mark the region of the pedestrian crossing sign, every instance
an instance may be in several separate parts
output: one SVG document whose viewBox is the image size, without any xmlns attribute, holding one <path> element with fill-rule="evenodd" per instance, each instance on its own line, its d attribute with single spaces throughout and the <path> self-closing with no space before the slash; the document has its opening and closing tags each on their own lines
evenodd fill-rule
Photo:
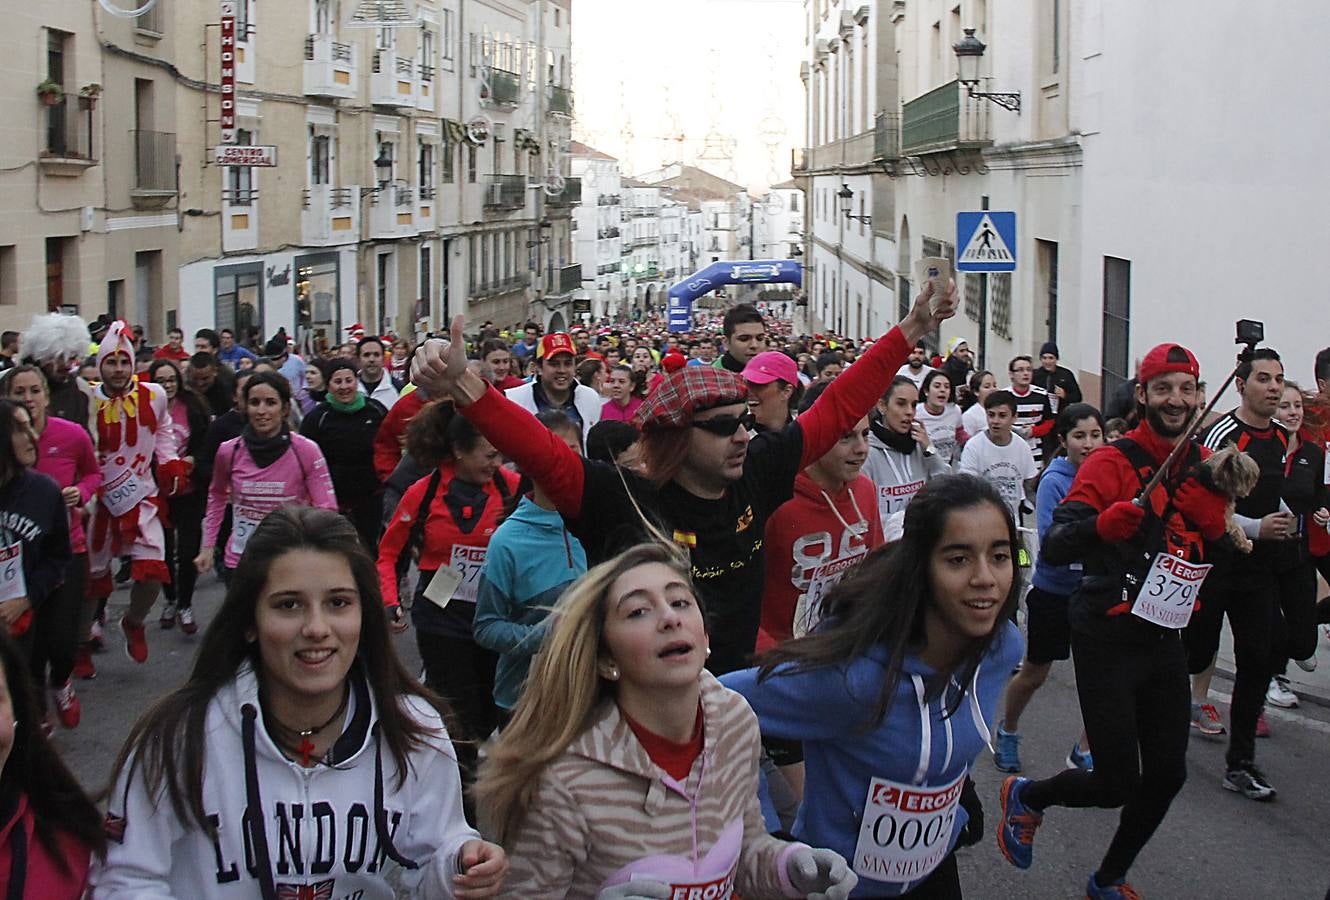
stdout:
<svg viewBox="0 0 1330 900">
<path fill-rule="evenodd" d="M 957 237 L 956 246 L 960 248 L 956 261 L 956 270 L 966 272 L 1010 272 L 1016 270 L 1016 213 L 1012 211 L 984 211 L 957 213 Z"/>
</svg>

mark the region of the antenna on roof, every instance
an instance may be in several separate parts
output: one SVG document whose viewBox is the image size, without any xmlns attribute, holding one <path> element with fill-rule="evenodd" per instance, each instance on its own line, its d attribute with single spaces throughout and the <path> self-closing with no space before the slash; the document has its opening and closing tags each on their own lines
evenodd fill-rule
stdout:
<svg viewBox="0 0 1330 900">
<path fill-rule="evenodd" d="M 351 28 L 382 28 L 415 27 L 419 25 L 418 21 L 412 17 L 405 3 L 400 0 L 360 0 L 355 11 L 344 26 Z"/>
</svg>

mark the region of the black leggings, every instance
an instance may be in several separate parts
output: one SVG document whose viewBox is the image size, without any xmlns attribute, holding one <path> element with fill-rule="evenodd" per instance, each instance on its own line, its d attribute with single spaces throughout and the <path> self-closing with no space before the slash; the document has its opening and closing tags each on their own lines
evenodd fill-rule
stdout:
<svg viewBox="0 0 1330 900">
<path fill-rule="evenodd" d="M 29 662 L 34 684 L 42 711 L 46 709 L 46 685 L 59 688 L 71 677 L 78 639 L 77 629 L 83 604 L 88 570 L 87 553 L 74 554 L 65 570 L 65 579 L 41 604 L 34 616 Z"/>
<path fill-rule="evenodd" d="M 1305 561 L 1296 567 L 1279 575 L 1279 607 L 1274 610 L 1272 651 L 1273 674 L 1285 674 L 1288 660 L 1305 660 L 1315 654 L 1317 645 L 1317 572 L 1311 561 Z"/>
<path fill-rule="evenodd" d="M 1070 768 L 1051 778 L 1027 784 L 1022 799 L 1038 811 L 1051 806 L 1123 808 L 1118 828 L 1097 873 L 1102 884 L 1125 877 L 1134 860 L 1156 830 L 1185 781 L 1190 711 L 1190 695 L 1183 644 L 1177 635 L 1170 632 L 1147 644 L 1107 643 L 1072 630 L 1073 659 L 1084 726 L 1095 755 L 1093 772 Z"/>
<path fill-rule="evenodd" d="M 497 708 L 493 700 L 494 682 L 497 654 L 483 648 L 470 639 L 445 636 L 416 629 L 418 649 L 425 669 L 426 685 L 446 699 L 452 714 L 447 721 L 449 734 L 453 741 L 464 784 L 470 785 L 474 780 L 479 745 L 494 731 L 498 721 Z"/>
<path fill-rule="evenodd" d="M 954 850 L 937 867 L 926 880 L 905 894 L 891 896 L 913 900 L 962 900 L 963 894 Z M 869 898 L 875 895 L 861 895 Z M 889 895 L 879 895 L 885 897 Z"/>
<path fill-rule="evenodd" d="M 199 490 L 169 498 L 169 516 L 171 527 L 165 530 L 165 554 L 168 567 L 172 575 L 172 583 L 163 584 L 163 594 L 169 602 L 175 603 L 182 609 L 191 608 L 198 573 L 193 560 L 200 552 L 202 537 L 202 520 L 207 496 Z"/>
</svg>

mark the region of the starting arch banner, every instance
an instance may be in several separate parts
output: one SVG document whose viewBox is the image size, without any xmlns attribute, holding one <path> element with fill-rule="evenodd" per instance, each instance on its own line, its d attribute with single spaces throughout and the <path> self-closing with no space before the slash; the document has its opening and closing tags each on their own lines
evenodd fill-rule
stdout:
<svg viewBox="0 0 1330 900">
<path fill-rule="evenodd" d="M 802 286 L 802 265 L 794 260 L 757 260 L 753 261 L 722 261 L 711 264 L 671 287 L 668 293 L 668 329 L 672 332 L 692 331 L 692 307 L 696 299 L 720 287 L 738 284 L 784 283 Z"/>
</svg>

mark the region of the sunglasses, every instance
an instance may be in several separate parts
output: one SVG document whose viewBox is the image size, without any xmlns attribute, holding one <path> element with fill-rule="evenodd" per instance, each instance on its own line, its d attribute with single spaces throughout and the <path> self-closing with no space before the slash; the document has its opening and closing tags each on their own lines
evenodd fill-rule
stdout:
<svg viewBox="0 0 1330 900">
<path fill-rule="evenodd" d="M 725 437 L 733 436 L 739 429 L 752 430 L 756 422 L 756 417 L 751 411 L 737 416 L 733 415 L 721 416 L 702 421 L 694 420 L 691 424 L 693 428 L 698 428 L 716 436 Z"/>
</svg>

